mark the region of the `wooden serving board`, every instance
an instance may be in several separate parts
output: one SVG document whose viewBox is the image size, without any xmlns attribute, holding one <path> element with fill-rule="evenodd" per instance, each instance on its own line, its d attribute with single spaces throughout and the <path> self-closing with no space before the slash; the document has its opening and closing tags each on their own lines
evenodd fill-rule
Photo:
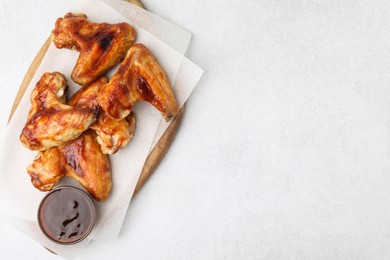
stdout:
<svg viewBox="0 0 390 260">
<path fill-rule="evenodd" d="M 134 192 L 134 197 L 144 185 L 155 170 L 166 153 L 176 134 L 178 130 L 184 114 L 185 108 L 184 105 L 179 111 L 173 120 L 168 128 L 149 155 L 146 160 L 142 171 Z M 51 38 L 49 37 L 38 52 L 32 63 L 29 68 L 22 82 L 15 99 L 10 113 L 9 119 L 10 121 L 23 96 L 25 92 L 37 70 L 49 47 L 51 43 Z M 125 0 L 141 7 L 145 8 L 142 3 L 138 0 Z"/>
</svg>

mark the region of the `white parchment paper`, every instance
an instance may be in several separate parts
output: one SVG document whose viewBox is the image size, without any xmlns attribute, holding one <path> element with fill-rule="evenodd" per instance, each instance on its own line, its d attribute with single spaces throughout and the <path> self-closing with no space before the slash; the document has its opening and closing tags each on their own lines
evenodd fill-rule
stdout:
<svg viewBox="0 0 390 260">
<path fill-rule="evenodd" d="M 70 80 L 69 76 L 78 56 L 77 52 L 64 49 L 60 50 L 51 45 L 18 107 L 4 134 L 1 147 L 1 161 L 0 168 L 3 179 L 0 185 L 0 201 L 3 211 L 3 216 L 14 226 L 21 231 L 64 257 L 71 258 L 75 256 L 91 241 L 87 239 L 81 243 L 70 246 L 62 246 L 51 242 L 42 235 L 36 221 L 36 215 L 38 206 L 45 193 L 40 192 L 33 187 L 25 169 L 33 160 L 36 153 L 25 149 L 19 141 L 19 134 L 24 125 L 30 105 L 29 96 L 36 83 L 44 72 L 58 71 L 67 76 L 69 83 L 69 93 L 72 94 L 80 88 Z M 94 0 L 80 0 L 75 2 L 69 11 L 85 13 L 91 21 L 112 23 L 127 22 L 135 27 L 137 34 L 137 42 L 142 42 L 152 51 L 165 70 L 173 86 L 174 92 L 180 106 L 182 106 L 199 80 L 203 71 L 183 56 L 190 39 L 190 34 L 154 15 L 131 4 L 125 3 L 127 14 L 118 13 L 118 6 L 123 7 L 123 2 L 116 0 L 105 0 L 105 3 Z M 140 101 L 134 108 L 136 115 L 136 130 L 133 138 L 127 147 L 110 157 L 112 172 L 113 190 L 108 200 L 101 203 L 96 203 L 98 218 L 94 229 L 88 239 L 107 241 L 117 238 L 125 215 L 141 170 L 149 152 L 170 123 L 163 123 L 160 113 L 149 104 Z M 64 179 L 63 183 L 79 186 L 77 182 L 69 179 Z M 136 22 L 126 19 L 130 17 L 129 13 L 138 17 Z M 107 3 L 113 4 L 117 10 L 113 9 Z M 163 35 L 164 41 L 156 37 Z M 164 35 L 165 27 L 169 33 Z M 173 47 L 168 44 L 175 43 Z M 139 21 L 149 21 L 143 23 Z"/>
</svg>

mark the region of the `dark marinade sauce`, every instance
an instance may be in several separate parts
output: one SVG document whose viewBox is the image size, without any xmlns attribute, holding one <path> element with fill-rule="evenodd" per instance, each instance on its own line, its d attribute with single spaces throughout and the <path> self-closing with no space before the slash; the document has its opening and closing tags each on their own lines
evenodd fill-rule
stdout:
<svg viewBox="0 0 390 260">
<path fill-rule="evenodd" d="M 38 214 L 39 222 L 42 230 L 48 237 L 56 242 L 65 244 L 70 243 L 75 243 L 80 241 L 88 235 L 94 225 L 95 212 L 92 200 L 88 197 L 89 196 L 77 188 L 65 187 L 55 190 L 47 195 L 42 202 Z"/>
</svg>

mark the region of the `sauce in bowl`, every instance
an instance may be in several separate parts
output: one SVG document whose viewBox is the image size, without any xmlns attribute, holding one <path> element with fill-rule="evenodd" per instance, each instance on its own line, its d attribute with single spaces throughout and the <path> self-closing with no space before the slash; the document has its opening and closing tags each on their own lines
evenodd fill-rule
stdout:
<svg viewBox="0 0 390 260">
<path fill-rule="evenodd" d="M 95 219 L 95 208 L 92 198 L 85 192 L 77 188 L 69 186 L 63 186 L 55 189 L 48 193 L 43 199 L 39 207 L 38 214 L 38 222 L 41 229 L 46 236 L 55 242 L 63 244 L 73 244 L 81 241 L 90 233 L 93 227 Z"/>
</svg>

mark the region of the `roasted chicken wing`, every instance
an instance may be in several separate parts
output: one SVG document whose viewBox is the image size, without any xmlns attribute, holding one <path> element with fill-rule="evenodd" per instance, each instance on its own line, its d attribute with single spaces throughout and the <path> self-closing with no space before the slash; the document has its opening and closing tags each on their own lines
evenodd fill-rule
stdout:
<svg viewBox="0 0 390 260">
<path fill-rule="evenodd" d="M 165 73 L 156 60 L 152 53 L 142 44 L 134 44 L 129 50 L 118 70 L 111 79 L 109 83 L 104 86 L 98 99 L 99 104 L 108 115 L 116 119 L 122 119 L 128 116 L 133 106 L 137 101 L 142 100 L 149 102 L 159 110 L 167 121 L 178 112 L 178 106 L 170 85 L 169 81 Z"/>
<path fill-rule="evenodd" d="M 87 108 L 83 108 L 71 106 L 65 104 L 65 93 L 67 86 L 67 82 L 65 78 L 61 73 L 55 72 L 51 73 L 45 73 L 41 78 L 32 92 L 30 98 L 31 106 L 25 126 L 22 131 L 20 137 L 20 141 L 28 148 L 32 150 L 38 150 L 42 151 L 62 144 L 77 137 L 91 125 L 96 120 L 94 110 Z"/>
<path fill-rule="evenodd" d="M 86 15 L 82 14 L 76 14 L 68 13 L 62 18 L 58 18 L 55 25 L 55 29 L 52 32 L 52 38 L 54 45 L 58 48 L 63 48 L 74 49 L 80 52 L 79 57 L 71 75 L 73 81 L 83 86 L 88 85 L 103 75 L 109 70 L 118 64 L 125 57 L 126 53 L 136 38 L 136 32 L 129 24 L 125 23 L 114 24 L 100 23 L 92 23 L 88 21 Z"/>
<path fill-rule="evenodd" d="M 44 152 L 40 152 L 34 160 L 32 164 L 28 166 L 27 171 L 31 178 L 32 184 L 38 189 L 42 191 L 50 191 L 64 176 L 74 178 L 97 200 L 102 201 L 108 198 L 112 186 L 110 168 L 110 163 L 107 155 L 103 154 L 96 140 L 96 133 L 92 130 L 86 130 L 81 136 L 58 147 L 52 148 Z"/>
<path fill-rule="evenodd" d="M 133 135 L 135 128 L 135 120 L 134 113 L 131 113 L 126 119 L 116 120 L 107 115 L 107 113 L 101 110 L 97 102 L 97 97 L 102 94 L 101 87 L 109 81 L 106 77 L 102 77 L 88 86 L 82 88 L 72 96 L 68 103 L 69 105 L 85 108 L 89 108 L 99 112 L 95 123 L 90 126 L 90 128 L 96 131 L 97 136 L 97 140 L 101 146 L 103 153 L 108 154 L 114 154 L 121 147 L 125 147 L 128 143 Z"/>
</svg>

